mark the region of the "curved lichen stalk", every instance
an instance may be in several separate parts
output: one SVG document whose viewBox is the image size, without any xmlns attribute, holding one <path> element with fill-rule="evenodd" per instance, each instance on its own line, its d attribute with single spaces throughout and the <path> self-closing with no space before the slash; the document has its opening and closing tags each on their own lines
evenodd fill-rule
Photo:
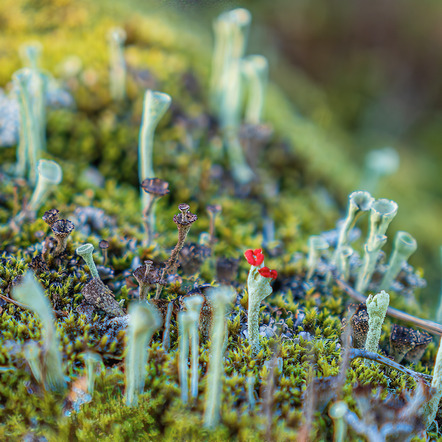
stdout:
<svg viewBox="0 0 442 442">
<path fill-rule="evenodd" d="M 40 371 L 42 374 L 45 388 L 49 390 L 60 391 L 67 387 L 63 371 L 62 356 L 59 349 L 59 341 L 55 326 L 55 319 L 52 312 L 52 308 L 41 286 L 35 279 L 32 273 L 29 270 L 23 277 L 22 282 L 17 286 L 13 288 L 13 295 L 15 299 L 28 306 L 40 319 L 42 326 L 42 338 L 43 344 L 41 362 L 42 360 L 42 367 Z"/>
<path fill-rule="evenodd" d="M 123 101 L 126 96 L 126 64 L 124 56 L 124 43 L 126 39 L 126 32 L 121 28 L 117 28 L 110 29 L 108 36 L 109 44 L 110 68 L 110 92 L 113 100 L 119 102 Z"/>
</svg>

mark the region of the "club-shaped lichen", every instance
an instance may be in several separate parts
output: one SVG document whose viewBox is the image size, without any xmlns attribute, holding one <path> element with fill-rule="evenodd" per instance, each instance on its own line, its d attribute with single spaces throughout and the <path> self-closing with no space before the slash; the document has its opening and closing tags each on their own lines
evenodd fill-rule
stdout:
<svg viewBox="0 0 442 442">
<path fill-rule="evenodd" d="M 211 335 L 211 344 L 209 360 L 209 365 L 206 382 L 204 421 L 204 426 L 208 428 L 213 428 L 218 424 L 220 417 L 220 410 L 222 386 L 223 362 L 223 357 L 225 345 L 226 329 L 226 323 L 225 316 L 228 305 L 234 301 L 236 294 L 232 288 L 226 287 L 220 287 L 215 289 L 211 289 L 209 293 L 214 310 L 214 314 Z"/>
<path fill-rule="evenodd" d="M 77 248 L 76 251 L 77 255 L 81 256 L 86 263 L 93 278 L 99 278 L 98 270 L 97 270 L 93 257 L 94 246 L 92 244 L 88 243 Z"/>
<path fill-rule="evenodd" d="M 261 123 L 265 100 L 266 89 L 268 80 L 268 62 L 265 56 L 259 55 L 247 55 L 242 62 L 242 70 L 245 77 L 245 82 L 248 86 L 247 91 L 247 98 L 244 118 L 246 123 L 256 125 Z"/>
<path fill-rule="evenodd" d="M 370 211 L 370 224 L 368 238 L 364 247 L 364 256 L 362 266 L 359 272 L 356 285 L 356 290 L 362 293 L 366 290 L 373 274 L 377 261 L 380 252 L 387 239 L 385 233 L 389 225 L 397 212 L 398 206 L 394 201 L 385 199 L 379 199 L 372 203 Z"/>
<path fill-rule="evenodd" d="M 198 332 L 199 319 L 202 305 L 204 301 L 203 297 L 199 295 L 185 297 L 184 303 L 188 312 L 191 314 L 191 319 L 194 319 L 190 323 L 188 331 L 192 356 L 191 359 L 191 397 L 195 399 L 198 395 L 198 390 L 199 346 L 199 330 Z"/>
<path fill-rule="evenodd" d="M 153 306 L 145 302 L 135 302 L 129 305 L 129 325 L 127 331 L 127 350 L 125 360 L 125 402 L 127 406 L 136 406 L 138 402 L 138 395 L 142 393 L 144 388 L 145 383 L 146 365 L 148 357 L 148 345 L 154 333 L 161 325 L 161 317 L 157 309 Z"/>
<path fill-rule="evenodd" d="M 388 290 L 396 277 L 406 263 L 408 259 L 417 249 L 417 242 L 408 232 L 400 231 L 396 233 L 394 241 L 393 250 L 388 263 L 388 267 L 380 286 L 383 289 Z"/>
<path fill-rule="evenodd" d="M 168 109 L 171 103 L 171 98 L 168 94 L 148 89 L 145 93 L 143 104 L 142 122 L 140 127 L 138 152 L 139 172 L 139 183 L 143 182 L 145 179 L 155 177 L 153 166 L 153 147 L 155 130 L 160 120 L 164 115 Z M 142 190 L 141 193 L 143 214 L 149 203 L 149 195 Z"/>
<path fill-rule="evenodd" d="M 379 341 L 381 335 L 382 327 L 387 311 L 389 303 L 389 294 L 383 290 L 374 296 L 373 295 L 369 295 L 366 301 L 367 310 L 369 317 L 369 327 L 365 344 L 365 350 L 376 353 L 378 349 Z"/>
<path fill-rule="evenodd" d="M 55 326 L 55 320 L 49 300 L 46 297 L 43 288 L 36 280 L 32 272 L 28 271 L 24 276 L 19 285 L 13 287 L 13 294 L 15 299 L 26 305 L 37 315 L 41 322 L 42 326 L 42 339 L 43 345 L 42 349 L 41 362 L 42 366 L 41 371 L 45 388 L 49 390 L 60 391 L 66 387 L 66 383 L 63 371 L 62 356 L 59 349 L 59 340 Z"/>
<path fill-rule="evenodd" d="M 344 442 L 346 434 L 346 424 L 344 418 L 345 415 L 348 410 L 347 404 L 343 401 L 338 401 L 333 403 L 329 410 L 329 415 L 333 420 L 334 427 L 333 434 L 333 442 Z"/>
<path fill-rule="evenodd" d="M 111 96 L 114 101 L 120 102 L 124 100 L 126 96 L 126 64 L 124 56 L 124 45 L 126 38 L 126 32 L 121 28 L 117 27 L 110 30 L 108 35 L 110 63 L 109 71 L 110 89 Z"/>
<path fill-rule="evenodd" d="M 318 264 L 321 257 L 321 253 L 329 248 L 328 242 L 322 237 L 318 235 L 314 235 L 309 237 L 308 244 L 309 250 L 307 260 L 307 269 L 308 269 L 306 277 L 307 280 L 310 280 Z"/>
<path fill-rule="evenodd" d="M 199 318 L 192 312 L 186 311 L 178 312 L 179 343 L 179 374 L 181 395 L 181 399 L 184 404 L 187 404 L 188 400 L 188 368 L 189 342 L 189 330 L 191 323 L 196 321 Z"/>
<path fill-rule="evenodd" d="M 264 266 L 264 256 L 260 248 L 255 250 L 247 250 L 244 255 L 251 266 L 248 276 L 247 284 L 248 290 L 248 339 L 253 353 L 257 354 L 261 348 L 259 340 L 259 315 L 261 302 L 272 293 L 271 281 L 277 277 L 277 272 Z"/>
<path fill-rule="evenodd" d="M 26 169 L 28 169 L 28 177 L 31 183 L 35 183 L 37 171 L 37 162 L 39 159 L 43 148 L 42 143 L 42 134 L 44 134 L 45 118 L 41 115 L 45 108 L 45 89 L 46 81 L 43 73 L 37 70 L 28 68 L 24 68 L 15 72 L 12 78 L 18 94 L 18 99 L 20 107 L 20 118 L 19 145 L 17 151 L 17 161 L 16 174 L 22 177 L 26 175 Z"/>
</svg>

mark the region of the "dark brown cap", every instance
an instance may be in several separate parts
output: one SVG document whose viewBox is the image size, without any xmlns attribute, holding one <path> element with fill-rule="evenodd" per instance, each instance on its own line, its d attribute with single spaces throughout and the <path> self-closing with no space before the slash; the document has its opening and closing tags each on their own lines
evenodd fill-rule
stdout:
<svg viewBox="0 0 442 442">
<path fill-rule="evenodd" d="M 145 192 L 156 196 L 161 197 L 166 195 L 171 192 L 168 188 L 170 184 L 166 181 L 162 180 L 158 178 L 146 178 L 141 184 L 141 186 Z"/>
<path fill-rule="evenodd" d="M 101 240 L 99 243 L 99 247 L 102 249 L 107 249 L 109 246 L 109 242 L 105 240 Z"/>
<path fill-rule="evenodd" d="M 55 222 L 59 220 L 59 210 L 57 209 L 51 209 L 47 211 L 46 211 L 42 217 L 43 221 L 44 221 L 50 226 L 52 226 Z"/>
<path fill-rule="evenodd" d="M 71 221 L 62 219 L 57 221 L 51 226 L 51 228 L 53 232 L 56 237 L 65 238 L 70 235 L 73 230 L 75 229 L 75 226 Z"/>
</svg>

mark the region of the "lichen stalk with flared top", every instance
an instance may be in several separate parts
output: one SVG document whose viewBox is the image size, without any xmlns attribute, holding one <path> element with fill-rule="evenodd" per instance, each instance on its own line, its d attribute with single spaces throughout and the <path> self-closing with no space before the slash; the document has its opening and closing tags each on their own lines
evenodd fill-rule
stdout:
<svg viewBox="0 0 442 442">
<path fill-rule="evenodd" d="M 394 280 L 400 272 L 403 266 L 411 255 L 417 250 L 417 242 L 409 233 L 402 231 L 396 232 L 393 248 L 393 250 L 389 260 L 387 270 L 382 280 L 380 287 L 384 289 L 388 290 Z"/>
<path fill-rule="evenodd" d="M 431 398 L 424 406 L 423 412 L 423 416 L 427 430 L 431 426 L 434 421 L 436 417 L 437 412 L 439 408 L 439 404 L 442 397 L 442 340 L 440 340 L 436 360 L 433 371 L 433 376 L 431 386 L 435 390 Z"/>
<path fill-rule="evenodd" d="M 380 252 L 387 239 L 385 233 L 392 220 L 396 215 L 398 207 L 394 201 L 385 199 L 379 199 L 372 203 L 370 211 L 370 224 L 368 237 L 364 249 L 364 254 L 363 263 L 358 275 L 356 286 L 356 290 L 362 293 L 366 290 L 373 274 L 377 261 Z"/>
<path fill-rule="evenodd" d="M 365 350 L 376 353 L 377 352 L 383 324 L 387 311 L 389 303 L 389 294 L 382 290 L 382 291 L 375 295 L 369 295 L 366 301 L 367 310 L 369 317 L 369 328 L 365 344 Z"/>
<path fill-rule="evenodd" d="M 342 401 L 338 401 L 333 403 L 329 410 L 329 415 L 332 419 L 334 428 L 333 435 L 333 442 L 344 442 L 346 434 L 346 424 L 344 418 L 348 410 L 348 407 L 346 403 Z"/>
<path fill-rule="evenodd" d="M 36 280 L 32 272 L 28 271 L 23 277 L 21 283 L 13 288 L 13 295 L 15 299 L 28 306 L 40 319 L 42 326 L 42 341 L 43 343 L 41 361 L 42 365 L 41 370 L 44 384 L 46 389 L 56 391 L 63 391 L 66 387 L 66 383 L 63 371 L 62 356 L 59 347 L 59 340 L 55 325 L 55 320 L 50 303 L 45 294 L 42 286 Z"/>
<path fill-rule="evenodd" d="M 341 256 L 343 248 L 349 245 L 349 234 L 355 225 L 357 220 L 365 213 L 369 211 L 374 200 L 374 199 L 369 192 L 361 191 L 355 191 L 350 194 L 348 200 L 349 199 L 346 218 L 340 229 L 338 241 L 333 258 L 333 263 L 336 267 L 339 275 L 342 275 L 346 266 L 346 258 Z"/>
<path fill-rule="evenodd" d="M 145 383 L 146 365 L 148 357 L 148 351 L 147 347 L 154 333 L 161 325 L 161 317 L 157 309 L 153 306 L 145 302 L 134 303 L 129 305 L 129 325 L 127 331 L 127 351 L 125 359 L 125 402 L 127 406 L 136 406 L 138 402 L 138 395 L 142 393 L 144 388 Z"/>
<path fill-rule="evenodd" d="M 153 166 L 153 147 L 155 130 L 159 122 L 168 109 L 171 103 L 171 98 L 168 94 L 156 91 L 147 90 L 144 95 L 142 119 L 139 135 L 138 157 L 139 169 L 139 183 L 143 182 L 145 179 L 155 177 Z M 144 213 L 149 203 L 149 195 L 141 191 L 142 207 Z"/>
<path fill-rule="evenodd" d="M 234 301 L 236 294 L 233 289 L 226 287 L 220 287 L 215 289 L 210 290 L 211 301 L 214 309 L 214 314 L 212 328 L 210 336 L 211 344 L 207 377 L 205 397 L 204 426 L 208 428 L 213 428 L 218 424 L 220 417 L 220 410 L 222 386 L 223 360 L 224 348 L 226 333 L 226 323 L 225 316 L 228 305 Z"/>
<path fill-rule="evenodd" d="M 94 246 L 92 244 L 88 243 L 77 248 L 76 251 L 77 255 L 81 256 L 86 263 L 89 268 L 90 271 L 93 278 L 98 278 L 99 280 L 99 275 L 93 257 Z"/>
</svg>

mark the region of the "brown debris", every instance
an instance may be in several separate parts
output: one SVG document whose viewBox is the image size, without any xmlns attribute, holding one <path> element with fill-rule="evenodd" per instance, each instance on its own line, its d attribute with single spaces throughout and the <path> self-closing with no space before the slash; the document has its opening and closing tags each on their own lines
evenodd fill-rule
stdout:
<svg viewBox="0 0 442 442">
<path fill-rule="evenodd" d="M 362 303 L 358 305 L 357 304 L 355 312 L 351 319 L 352 331 L 352 344 L 354 348 L 359 348 L 363 349 L 365 347 L 365 343 L 369 327 L 368 323 L 369 317 L 367 312 L 366 303 Z M 356 305 L 352 304 L 348 307 L 350 311 L 350 309 L 354 309 Z M 345 317 L 342 322 L 342 326 L 345 327 L 346 322 Z"/>
<path fill-rule="evenodd" d="M 405 358 L 409 362 L 416 363 L 420 360 L 428 345 L 432 341 L 432 337 L 427 333 L 395 324 L 393 324 L 390 337 L 390 354 L 396 362 L 400 362 Z"/>
</svg>

